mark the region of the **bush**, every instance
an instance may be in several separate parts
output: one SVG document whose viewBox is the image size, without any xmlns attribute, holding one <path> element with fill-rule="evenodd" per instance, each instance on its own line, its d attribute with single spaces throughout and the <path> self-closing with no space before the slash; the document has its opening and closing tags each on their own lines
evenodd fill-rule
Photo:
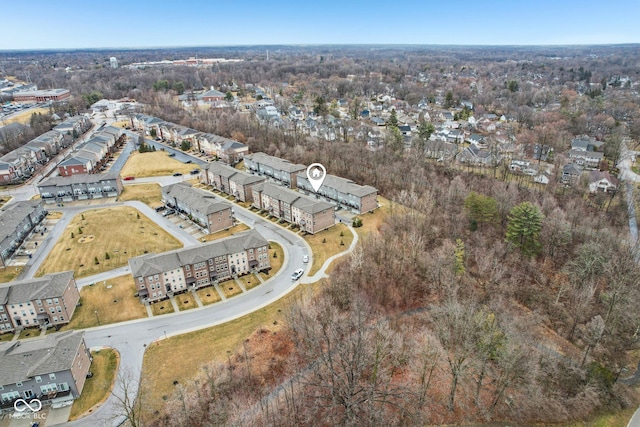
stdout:
<svg viewBox="0 0 640 427">
<path fill-rule="evenodd" d="M 363 223 L 362 219 L 360 218 L 354 218 L 352 222 L 352 226 L 355 228 L 362 227 Z"/>
<path fill-rule="evenodd" d="M 71 233 L 71 238 L 74 239 L 75 237 L 74 233 L 72 231 Z"/>
<path fill-rule="evenodd" d="M 100 264 L 98 259 L 96 256 L 94 259 L 94 263 L 97 265 Z"/>
<path fill-rule="evenodd" d="M 106 252 L 105 255 L 105 259 L 108 260 L 110 259 L 110 256 L 108 252 Z"/>
<path fill-rule="evenodd" d="M 326 243 L 326 238 L 323 238 L 322 242 L 323 244 Z"/>
</svg>

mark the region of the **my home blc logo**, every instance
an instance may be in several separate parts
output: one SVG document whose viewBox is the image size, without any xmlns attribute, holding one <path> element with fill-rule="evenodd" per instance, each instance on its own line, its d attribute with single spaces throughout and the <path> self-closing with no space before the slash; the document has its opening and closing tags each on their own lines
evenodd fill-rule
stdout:
<svg viewBox="0 0 640 427">
<path fill-rule="evenodd" d="M 13 418 L 23 418 L 42 419 L 46 418 L 46 414 L 41 414 L 37 413 L 42 409 L 42 404 L 40 400 L 33 398 L 28 402 L 24 399 L 19 399 L 14 402 L 14 408 L 16 412 L 10 416 Z"/>
</svg>

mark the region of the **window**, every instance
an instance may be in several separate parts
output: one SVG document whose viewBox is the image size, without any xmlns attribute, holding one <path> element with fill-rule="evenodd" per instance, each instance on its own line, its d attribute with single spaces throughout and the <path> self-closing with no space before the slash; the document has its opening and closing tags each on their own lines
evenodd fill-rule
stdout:
<svg viewBox="0 0 640 427">
<path fill-rule="evenodd" d="M 46 302 L 47 304 L 51 305 L 52 304 L 52 300 L 51 299 L 47 299 Z"/>
<path fill-rule="evenodd" d="M 35 378 L 35 382 L 37 383 L 41 383 L 42 381 L 42 380 L 41 376 L 36 376 Z"/>
<path fill-rule="evenodd" d="M 53 319 L 54 322 L 57 322 L 58 321 L 58 317 L 56 316 L 54 316 Z"/>
<path fill-rule="evenodd" d="M 61 316 L 60 319 L 60 321 L 64 321 L 64 317 Z"/>
<path fill-rule="evenodd" d="M 186 271 L 190 271 L 190 266 L 188 265 L 186 265 L 185 268 Z"/>
<path fill-rule="evenodd" d="M 26 390 L 22 393 L 24 393 L 24 397 L 27 399 L 28 399 L 34 396 L 33 392 L 30 390 Z"/>
<path fill-rule="evenodd" d="M 16 391 L 12 391 L 14 392 L 3 393 L 1 396 L 2 402 L 9 402 L 16 399 L 20 397 L 20 393 Z"/>
<path fill-rule="evenodd" d="M 55 373 L 50 373 L 49 375 L 49 379 L 51 380 L 55 380 L 56 378 L 56 377 Z"/>
<path fill-rule="evenodd" d="M 143 283 L 144 282 L 144 278 L 143 277 L 139 277 L 138 279 L 140 283 Z"/>
<path fill-rule="evenodd" d="M 21 382 L 17 382 L 16 385 L 18 387 L 22 387 L 23 385 L 23 383 Z"/>
<path fill-rule="evenodd" d="M 39 310 L 40 313 L 43 313 L 45 311 L 44 308 L 41 307 Z"/>
<path fill-rule="evenodd" d="M 49 384 L 41 386 L 40 387 L 41 393 L 44 394 L 52 392 L 57 391 L 57 385 L 55 384 Z"/>
<path fill-rule="evenodd" d="M 54 304 L 58 304 L 59 303 L 59 299 L 58 298 L 54 298 L 53 300 Z"/>
<path fill-rule="evenodd" d="M 57 307 L 57 312 L 60 313 L 62 312 L 62 310 L 60 306 Z"/>
</svg>

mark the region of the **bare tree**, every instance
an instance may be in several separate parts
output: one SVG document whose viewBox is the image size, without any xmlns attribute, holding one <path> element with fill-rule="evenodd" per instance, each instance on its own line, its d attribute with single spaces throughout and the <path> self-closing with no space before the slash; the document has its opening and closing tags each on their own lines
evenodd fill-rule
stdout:
<svg viewBox="0 0 640 427">
<path fill-rule="evenodd" d="M 140 377 L 135 375 L 130 369 L 122 367 L 111 395 L 116 399 L 116 417 L 122 421 L 128 422 L 131 427 L 142 427 L 142 417 L 144 406 L 145 395 L 144 391 L 140 385 Z"/>
</svg>

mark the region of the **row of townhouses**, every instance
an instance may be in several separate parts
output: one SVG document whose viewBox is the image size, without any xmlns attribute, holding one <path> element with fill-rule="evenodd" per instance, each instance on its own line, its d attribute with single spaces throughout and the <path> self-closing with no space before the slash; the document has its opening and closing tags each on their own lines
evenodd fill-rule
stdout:
<svg viewBox="0 0 640 427">
<path fill-rule="evenodd" d="M 77 146 L 72 154 L 58 165 L 58 171 L 60 176 L 69 176 L 77 174 L 97 173 L 105 169 L 104 165 L 112 156 L 119 146 L 121 146 L 125 139 L 123 130 L 112 126 L 107 126 L 95 134 L 87 141 Z"/>
<path fill-rule="evenodd" d="M 253 199 L 252 187 L 257 184 L 264 182 L 266 178 L 250 174 L 237 169 L 220 162 L 212 162 L 201 172 L 201 180 L 203 183 L 211 186 L 215 189 L 223 192 L 227 194 L 232 195 L 242 202 L 247 202 L 251 203 Z"/>
<path fill-rule="evenodd" d="M 60 326 L 68 323 L 72 317 L 80 297 L 73 271 L 69 271 L 47 275 L 40 278 L 21 281 L 17 281 L 0 284 L 0 333 L 13 332 L 27 327 L 42 326 Z"/>
<path fill-rule="evenodd" d="M 0 267 L 5 267 L 12 256 L 18 249 L 26 238 L 43 220 L 47 214 L 43 206 L 42 201 L 36 200 L 31 201 L 20 201 L 6 205 L 0 210 Z"/>
<path fill-rule="evenodd" d="M 173 143 L 179 146 L 186 141 L 195 149 L 200 153 L 218 157 L 221 161 L 231 164 L 237 164 L 249 150 L 246 145 L 237 141 L 222 137 L 218 135 L 197 131 L 197 130 L 162 120 L 156 117 L 150 116 L 143 114 L 137 114 L 131 117 L 131 128 L 138 130 L 143 130 L 145 134 L 169 143 Z"/>
<path fill-rule="evenodd" d="M 37 165 L 46 163 L 62 149 L 68 147 L 73 141 L 77 137 L 91 128 L 91 121 L 86 116 L 76 116 L 67 119 L 49 131 L 20 147 L 0 157 L 0 182 L 7 183 L 15 182 L 30 177 L 35 171 Z"/>
<path fill-rule="evenodd" d="M 61 403 L 78 398 L 82 392 L 91 365 L 91 356 L 84 340 L 84 332 L 76 331 L 68 331 L 25 340 L 19 340 L 0 343 L 0 413 L 5 412 L 9 413 L 14 411 L 14 403 L 19 399 L 23 399 L 29 402 L 33 399 L 38 399 L 43 403 Z"/>
<path fill-rule="evenodd" d="M 254 230 L 249 230 L 230 237 L 206 243 L 200 246 L 176 250 L 160 254 L 149 254 L 129 259 L 129 266 L 136 285 L 139 298 L 144 303 L 162 300 L 173 294 L 204 287 L 235 277 L 253 272 L 265 271 L 270 269 L 270 264 L 268 252 L 269 243 L 260 233 Z"/>
<path fill-rule="evenodd" d="M 259 152 L 250 154 L 244 156 L 244 166 L 247 172 L 266 177 L 290 188 L 296 188 L 297 184 L 297 174 L 306 170 L 306 166 L 299 164 L 295 164 L 283 159 Z"/>
<path fill-rule="evenodd" d="M 107 197 L 116 197 L 122 192 L 123 186 L 121 178 L 118 173 L 110 172 L 100 174 L 73 174 L 67 177 L 60 176 L 50 177 L 42 181 L 37 185 L 41 199 L 47 204 L 53 203 L 68 202 L 78 200 L 97 199 Z"/>
<path fill-rule="evenodd" d="M 162 187 L 162 197 L 164 204 L 186 215 L 193 221 L 209 233 L 214 233 L 232 227 L 234 222 L 233 215 L 232 204 L 219 198 L 212 194 L 199 189 L 194 188 L 189 184 L 185 182 L 182 182 L 167 186 Z"/>
</svg>

